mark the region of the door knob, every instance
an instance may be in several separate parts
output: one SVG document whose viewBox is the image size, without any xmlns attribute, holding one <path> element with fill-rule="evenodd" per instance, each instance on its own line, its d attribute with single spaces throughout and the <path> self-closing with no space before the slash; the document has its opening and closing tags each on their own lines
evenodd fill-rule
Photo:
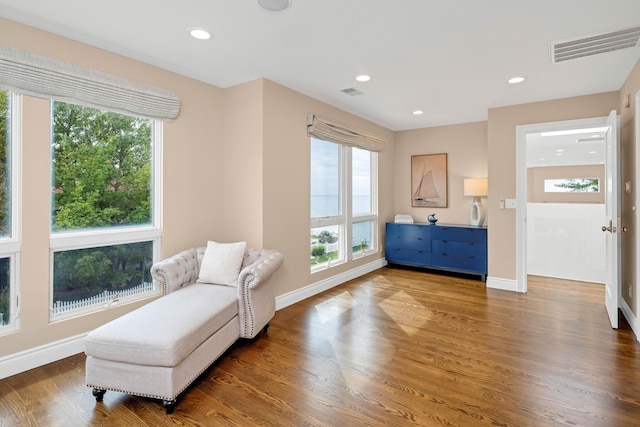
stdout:
<svg viewBox="0 0 640 427">
<path fill-rule="evenodd" d="M 628 227 L 622 227 L 621 230 L 622 232 L 626 232 L 628 231 Z"/>
<path fill-rule="evenodd" d="M 603 232 L 607 232 L 607 231 L 611 232 L 612 230 L 611 226 L 602 226 L 602 228 L 601 228 Z"/>
</svg>

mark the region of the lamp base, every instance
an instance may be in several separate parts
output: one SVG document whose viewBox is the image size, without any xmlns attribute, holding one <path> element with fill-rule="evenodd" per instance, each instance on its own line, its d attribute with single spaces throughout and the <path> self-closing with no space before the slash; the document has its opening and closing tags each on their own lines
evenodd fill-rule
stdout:
<svg viewBox="0 0 640 427">
<path fill-rule="evenodd" d="M 485 218 L 484 210 L 482 205 L 481 198 L 475 195 L 471 206 L 470 217 L 470 225 L 477 226 L 482 226 L 484 222 Z"/>
</svg>

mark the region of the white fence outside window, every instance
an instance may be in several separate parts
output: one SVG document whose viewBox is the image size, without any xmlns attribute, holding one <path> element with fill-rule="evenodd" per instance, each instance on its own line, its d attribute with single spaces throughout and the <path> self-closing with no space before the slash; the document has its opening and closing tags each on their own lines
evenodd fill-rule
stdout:
<svg viewBox="0 0 640 427">
<path fill-rule="evenodd" d="M 143 282 L 143 283 L 133 288 L 121 291 L 108 291 L 106 290 L 102 293 L 89 298 L 73 301 L 54 301 L 52 309 L 52 315 L 57 315 L 77 310 L 102 304 L 106 306 L 113 304 L 122 299 L 152 291 L 154 287 L 153 282 Z"/>
</svg>

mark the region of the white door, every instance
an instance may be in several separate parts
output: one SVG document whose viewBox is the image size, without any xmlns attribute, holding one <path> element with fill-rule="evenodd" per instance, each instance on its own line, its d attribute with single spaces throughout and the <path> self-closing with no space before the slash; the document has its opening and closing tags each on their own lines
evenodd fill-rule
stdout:
<svg viewBox="0 0 640 427">
<path fill-rule="evenodd" d="M 620 234 L 621 230 L 620 219 L 619 172 L 619 141 L 617 129 L 617 115 L 615 110 L 609 114 L 607 121 L 608 129 L 605 139 L 606 148 L 605 167 L 605 200 L 606 222 L 602 229 L 606 234 L 605 292 L 605 304 L 612 328 L 618 329 L 618 298 L 620 290 L 621 272 L 620 247 L 621 249 Z"/>
</svg>

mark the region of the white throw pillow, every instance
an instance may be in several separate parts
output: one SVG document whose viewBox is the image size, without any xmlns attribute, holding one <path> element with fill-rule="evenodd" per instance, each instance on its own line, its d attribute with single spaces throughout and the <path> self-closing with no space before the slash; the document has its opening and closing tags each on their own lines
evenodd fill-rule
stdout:
<svg viewBox="0 0 640 427">
<path fill-rule="evenodd" d="M 233 286 L 237 285 L 237 279 L 241 268 L 246 247 L 246 242 L 226 243 L 220 243 L 208 241 L 207 247 L 204 254 L 199 275 L 198 282 Z"/>
</svg>

